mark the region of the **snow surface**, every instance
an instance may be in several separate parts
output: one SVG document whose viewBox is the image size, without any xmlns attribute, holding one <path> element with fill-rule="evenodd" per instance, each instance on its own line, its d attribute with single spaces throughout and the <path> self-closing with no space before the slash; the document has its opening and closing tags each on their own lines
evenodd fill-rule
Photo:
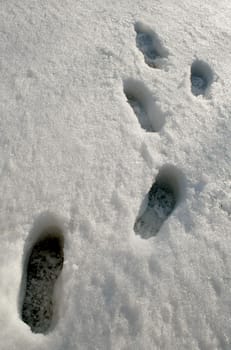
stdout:
<svg viewBox="0 0 231 350">
<path fill-rule="evenodd" d="M 72 0 L 28 1 L 1 1 L 0 14 L 0 102 L 1 120 L 0 159 L 1 199 L 0 222 L 1 234 L 0 257 L 0 330 L 1 348 L 5 350 L 83 350 L 114 350 L 191 349 L 196 350 L 231 349 L 231 168 L 231 100 L 230 96 L 231 54 L 231 3 L 227 0 L 180 1 L 176 0 L 94 1 Z M 55 284 L 53 325 L 47 334 L 32 332 L 28 324 L 22 321 L 22 306 L 26 288 L 25 279 L 30 251 L 48 225 L 58 226 L 64 236 L 64 259 L 63 268 Z M 156 236 L 146 239 L 134 233 L 135 222 L 144 209 L 147 194 L 164 166 L 179 171 L 180 197 L 174 209 L 164 221 Z M 193 74 L 206 82 L 206 89 L 199 83 L 200 93 L 193 94 Z M 152 130 L 147 132 L 138 119 L 145 112 Z M 148 35 L 148 42 L 142 46 L 137 36 L 143 29 Z M 136 106 L 128 103 L 126 93 L 127 81 Z M 169 171 L 169 179 L 174 181 L 174 174 Z"/>
</svg>

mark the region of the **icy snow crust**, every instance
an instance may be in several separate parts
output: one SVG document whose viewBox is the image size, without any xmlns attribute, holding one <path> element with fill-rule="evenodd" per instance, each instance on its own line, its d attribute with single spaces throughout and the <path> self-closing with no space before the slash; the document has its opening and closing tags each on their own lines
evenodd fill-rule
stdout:
<svg viewBox="0 0 231 350">
<path fill-rule="evenodd" d="M 0 275 L 0 330 L 1 348 L 7 350 L 146 349 L 194 349 L 231 349 L 231 236 L 230 232 L 231 200 L 230 166 L 231 132 L 230 63 L 231 5 L 229 0 L 179 1 L 132 0 L 114 2 L 106 0 L 82 1 L 1 1 L 0 20 L 0 73 L 1 146 Z M 52 298 L 55 308 L 49 332 L 36 334 L 22 319 L 22 303 L 26 288 L 24 276 L 31 252 L 45 226 L 45 216 L 51 226 L 58 222 L 64 238 L 64 265 L 56 282 Z M 156 236 L 145 239 L 134 232 L 135 222 L 145 208 L 145 200 L 161 169 L 166 165 L 179 171 L 182 175 L 180 199 L 162 224 Z M 136 81 L 144 85 L 157 112 L 150 114 L 149 104 L 142 107 L 153 130 L 147 132 L 140 122 L 124 91 L 126 81 L 133 81 L 132 91 L 136 93 Z M 145 62 L 146 51 L 137 46 L 137 22 L 152 34 L 153 52 L 159 52 L 155 43 L 159 43 L 167 56 L 154 58 L 155 63 L 152 67 Z M 212 73 L 212 78 L 202 75 L 210 83 L 202 94 L 193 95 L 191 83 L 192 64 L 196 61 L 205 62 L 211 70 L 202 71 Z M 138 103 L 146 100 L 139 95 L 133 94 Z M 33 230 L 35 222 L 40 222 L 41 227 Z M 155 120 L 161 123 L 155 130 Z"/>
</svg>

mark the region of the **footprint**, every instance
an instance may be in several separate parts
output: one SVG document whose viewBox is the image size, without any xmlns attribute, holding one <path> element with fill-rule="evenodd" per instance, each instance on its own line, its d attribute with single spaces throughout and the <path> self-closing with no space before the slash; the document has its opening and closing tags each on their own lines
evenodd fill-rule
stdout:
<svg viewBox="0 0 231 350">
<path fill-rule="evenodd" d="M 54 311 L 54 301 L 53 299 L 55 283 L 62 269 L 64 257 L 63 248 L 64 241 L 61 230 L 55 226 L 49 226 L 44 230 L 42 231 L 39 238 L 32 248 L 27 264 L 25 288 L 25 293 L 22 308 L 22 312 L 21 316 L 23 321 L 30 326 L 33 333 L 42 333 L 44 334 L 48 332 L 52 324 Z"/>
<path fill-rule="evenodd" d="M 133 110 L 136 115 L 141 127 L 148 132 L 158 132 L 163 126 L 165 122 L 165 115 L 160 109 L 157 105 L 154 99 L 152 94 L 146 86 L 141 82 L 136 80 L 130 79 L 124 80 L 124 91 L 127 101 Z"/>
<path fill-rule="evenodd" d="M 143 53 L 145 62 L 148 65 L 153 68 L 161 68 L 165 60 L 168 56 L 168 50 L 164 48 L 157 34 L 150 28 L 144 24 L 140 22 L 136 22 L 134 28 L 137 34 L 136 37 L 136 44 L 138 49 Z"/>
<path fill-rule="evenodd" d="M 191 89 L 192 93 L 196 96 L 203 95 L 205 95 L 208 90 L 214 79 L 214 75 L 212 70 L 209 65 L 205 62 L 201 60 L 196 59 L 192 64 L 191 69 Z"/>
<path fill-rule="evenodd" d="M 182 173 L 175 167 L 171 165 L 166 165 L 161 168 L 156 179 L 148 193 L 144 202 L 142 206 L 141 215 L 137 219 L 134 226 L 134 230 L 136 234 L 140 235 L 143 239 L 147 239 L 157 235 L 161 227 L 165 221 L 170 215 L 176 207 L 182 197 L 184 189 L 184 178 Z"/>
</svg>

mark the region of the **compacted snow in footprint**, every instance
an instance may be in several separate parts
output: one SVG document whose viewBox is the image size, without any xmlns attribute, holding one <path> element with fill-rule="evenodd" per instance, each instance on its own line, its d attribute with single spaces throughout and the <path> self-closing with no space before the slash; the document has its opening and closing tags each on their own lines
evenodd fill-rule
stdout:
<svg viewBox="0 0 231 350">
<path fill-rule="evenodd" d="M 231 161 L 230 34 L 231 9 L 229 0 L 214 1 L 141 0 L 121 2 L 60 0 L 44 2 L 12 0 L 1 2 L 0 21 L 0 181 L 1 185 L 0 222 L 1 241 L 0 250 L 0 347 L 5 350 L 154 350 L 231 350 Z"/>
<path fill-rule="evenodd" d="M 30 255 L 27 258 L 27 264 L 24 271 L 26 281 L 25 282 L 25 289 L 22 307 L 22 320 L 30 326 L 31 330 L 35 333 L 47 333 L 49 330 L 52 323 L 54 310 L 53 293 L 54 286 L 62 268 L 63 262 L 62 239 L 61 234 L 57 228 L 50 227 L 40 234 L 43 234 L 34 245 L 31 252 L 26 253 Z"/>
</svg>

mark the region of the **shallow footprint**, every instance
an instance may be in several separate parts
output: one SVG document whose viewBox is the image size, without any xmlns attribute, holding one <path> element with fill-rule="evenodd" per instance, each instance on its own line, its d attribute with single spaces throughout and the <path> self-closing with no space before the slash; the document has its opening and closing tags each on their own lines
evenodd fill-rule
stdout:
<svg viewBox="0 0 231 350">
<path fill-rule="evenodd" d="M 179 170 L 173 166 L 167 165 L 162 168 L 159 173 L 154 183 L 148 193 L 145 201 L 145 205 L 143 204 L 144 209 L 141 214 L 137 219 L 135 223 L 134 228 L 135 233 L 146 239 L 150 238 L 156 235 L 159 231 L 162 225 L 172 212 L 175 208 L 179 201 L 181 197 L 184 184 L 183 176 Z"/>
<path fill-rule="evenodd" d="M 161 68 L 162 63 L 161 61 L 166 58 L 168 57 L 168 52 L 163 46 L 157 34 L 147 26 L 141 22 L 137 22 L 134 27 L 135 30 L 137 34 L 136 37 L 136 44 L 138 49 L 143 53 L 145 62 L 148 65 L 153 68 Z"/>
<path fill-rule="evenodd" d="M 165 122 L 165 115 L 160 109 L 156 103 L 155 99 L 150 91 L 142 82 L 132 79 L 128 79 L 123 82 L 124 93 L 127 99 L 127 101 L 133 110 L 139 122 L 141 127 L 148 132 L 156 132 L 160 131 L 163 126 Z"/>
<path fill-rule="evenodd" d="M 61 230 L 56 227 L 49 227 L 43 231 L 39 238 L 33 247 L 28 261 L 26 275 L 26 288 L 22 308 L 22 320 L 31 327 L 32 332 L 37 333 L 47 333 L 49 330 L 53 319 L 54 307 L 53 296 L 55 283 L 62 269 L 64 257 L 63 248 L 63 236 Z"/>
</svg>

